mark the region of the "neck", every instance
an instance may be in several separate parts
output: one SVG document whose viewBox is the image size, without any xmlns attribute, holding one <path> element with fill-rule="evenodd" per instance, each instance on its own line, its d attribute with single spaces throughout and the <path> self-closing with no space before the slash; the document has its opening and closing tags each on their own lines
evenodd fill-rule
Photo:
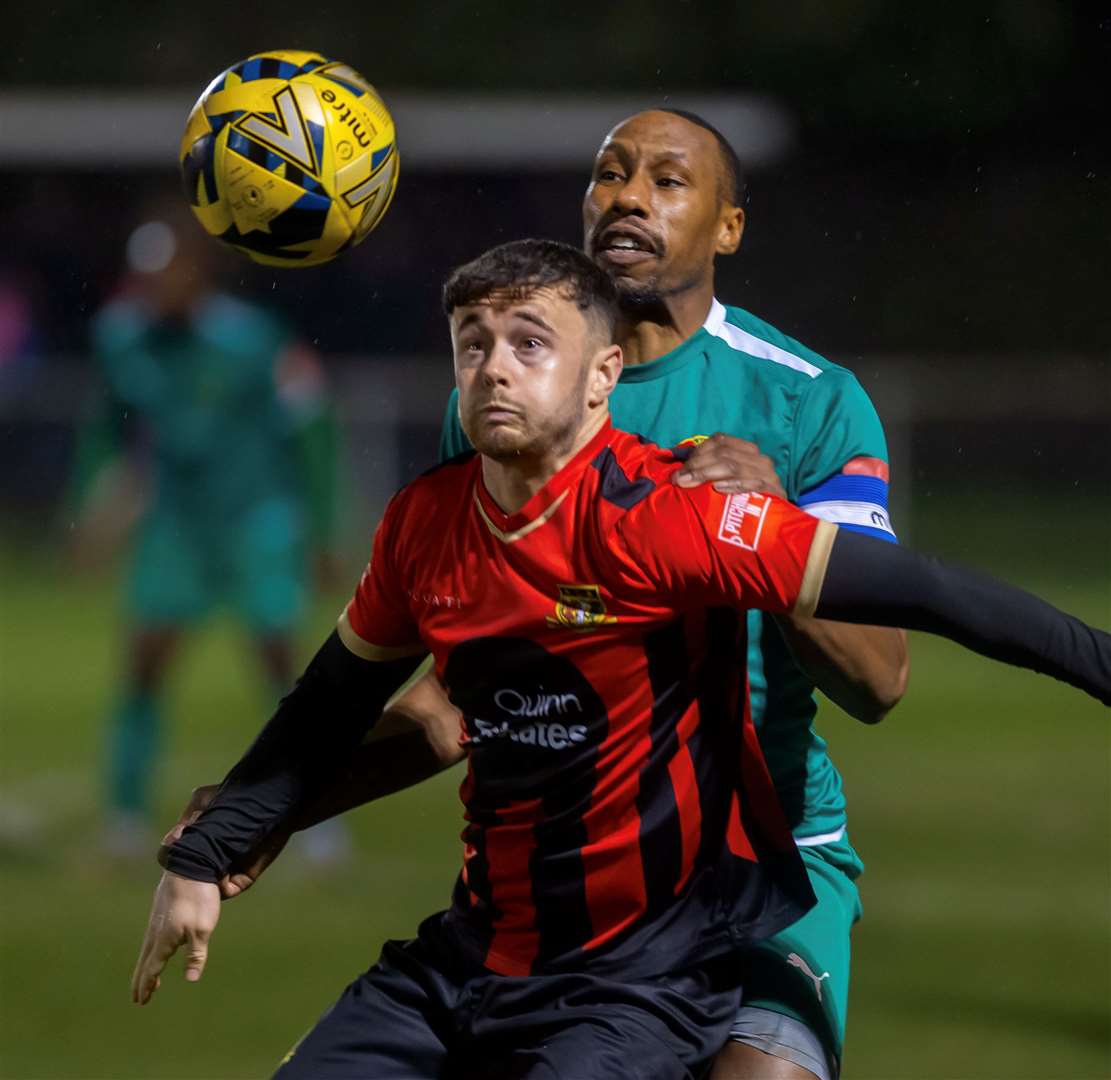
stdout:
<svg viewBox="0 0 1111 1080">
<path fill-rule="evenodd" d="M 657 307 L 647 309 L 642 313 L 622 313 L 619 317 L 616 332 L 616 342 L 621 346 L 625 366 L 651 362 L 678 347 L 701 328 L 709 313 L 713 298 L 713 280 L 711 279 L 692 288 L 667 298 Z"/>
<path fill-rule="evenodd" d="M 609 415 L 607 406 L 604 405 L 592 414 L 587 414 L 582 426 L 566 449 L 555 450 L 537 455 L 519 455 L 499 461 L 483 455 L 481 459 L 483 481 L 491 497 L 506 514 L 516 513 L 538 492 L 581 450 L 594 438 L 604 425 Z"/>
</svg>

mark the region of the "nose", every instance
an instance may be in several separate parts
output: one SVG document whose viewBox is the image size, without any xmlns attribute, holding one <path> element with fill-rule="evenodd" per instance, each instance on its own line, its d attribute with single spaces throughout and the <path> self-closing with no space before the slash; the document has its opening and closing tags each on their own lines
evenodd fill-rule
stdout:
<svg viewBox="0 0 1111 1080">
<path fill-rule="evenodd" d="M 506 386 L 510 382 L 508 377 L 510 362 L 513 358 L 513 353 L 508 342 L 498 339 L 487 352 L 482 365 L 481 372 L 484 383 L 489 386 Z"/>
<path fill-rule="evenodd" d="M 616 192 L 613 203 L 614 209 L 625 215 L 634 215 L 647 218 L 650 204 L 650 197 L 651 187 L 643 170 L 637 169 L 629 175 Z"/>
</svg>

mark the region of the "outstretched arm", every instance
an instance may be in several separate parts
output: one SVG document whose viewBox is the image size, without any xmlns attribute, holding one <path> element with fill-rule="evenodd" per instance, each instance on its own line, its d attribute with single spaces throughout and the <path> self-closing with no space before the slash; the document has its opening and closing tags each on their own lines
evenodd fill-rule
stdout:
<svg viewBox="0 0 1111 1080">
<path fill-rule="evenodd" d="M 184 877 L 215 883 L 225 875 L 233 862 L 247 854 L 257 843 L 283 824 L 296 809 L 314 800 L 359 744 L 391 695 L 417 666 L 419 656 L 371 661 L 357 655 L 333 631 L 253 745 L 223 781 L 219 793 L 199 820 L 185 831 L 167 859 L 167 869 Z"/>
<path fill-rule="evenodd" d="M 427 672 L 401 691 L 388 706 L 366 740 L 347 757 L 341 769 L 329 781 L 319 796 L 304 807 L 298 807 L 283 825 L 270 834 L 245 857 L 236 861 L 218 884 L 222 899 L 235 898 L 252 885 L 280 854 L 292 833 L 419 783 L 458 763 L 466 756 L 460 743 L 460 717 L 434 673 Z M 178 822 L 164 838 L 158 861 L 166 867 L 171 847 L 210 804 L 219 790 L 219 784 L 196 788 Z"/>
<path fill-rule="evenodd" d="M 132 985 L 132 999 L 143 1005 L 157 988 L 162 970 L 179 946 L 188 943 L 187 979 L 199 980 L 206 961 L 208 940 L 217 923 L 220 893 L 217 883 L 259 843 L 282 827 L 299 806 L 312 802 L 363 737 L 390 697 L 416 667 L 420 656 L 394 657 L 388 650 L 379 650 L 379 659 L 373 660 L 354 654 L 335 631 L 319 650 L 296 685 L 239 763 L 228 774 L 211 804 L 168 851 L 164 878 L 158 887 Z"/>
<path fill-rule="evenodd" d="M 618 521 L 608 550 L 614 559 L 613 582 L 630 596 L 664 596 L 683 609 L 724 604 L 804 617 L 922 630 L 948 637 L 983 655 L 1054 676 L 1111 705 L 1111 634 L 1092 628 L 1022 590 L 813 517 L 773 496 L 755 493 L 723 495 L 702 487 L 686 491 L 662 485 Z"/>
<path fill-rule="evenodd" d="M 814 614 L 820 618 L 846 622 L 897 626 L 939 634 L 993 659 L 1050 675 L 1086 692 L 1111 706 L 1111 635 L 1066 614 L 1036 596 L 973 571 L 841 529 L 833 539 Z"/>
</svg>

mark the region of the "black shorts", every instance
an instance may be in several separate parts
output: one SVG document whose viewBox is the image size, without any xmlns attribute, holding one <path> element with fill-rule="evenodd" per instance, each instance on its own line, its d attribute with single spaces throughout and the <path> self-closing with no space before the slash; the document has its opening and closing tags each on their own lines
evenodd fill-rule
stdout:
<svg viewBox="0 0 1111 1080">
<path fill-rule="evenodd" d="M 521 977 L 501 976 L 467 966 L 452 948 L 436 915 L 424 924 L 417 940 L 385 943 L 379 962 L 354 981 L 280 1066 L 273 1080 L 547 1080 L 679 1080 L 700 1075 L 725 1041 L 740 1004 L 738 965 L 730 955 L 685 971 L 632 982 L 583 972 Z"/>
</svg>

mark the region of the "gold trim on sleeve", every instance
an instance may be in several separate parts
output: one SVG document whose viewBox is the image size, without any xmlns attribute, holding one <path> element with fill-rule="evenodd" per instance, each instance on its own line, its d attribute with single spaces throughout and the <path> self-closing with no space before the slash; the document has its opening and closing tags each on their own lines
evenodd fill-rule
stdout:
<svg viewBox="0 0 1111 1080">
<path fill-rule="evenodd" d="M 421 642 L 410 646 L 390 647 L 382 647 L 366 641 L 357 634 L 351 626 L 345 608 L 337 623 L 337 632 L 342 642 L 349 651 L 363 659 L 375 662 L 386 662 L 427 653 L 427 648 Z"/>
<path fill-rule="evenodd" d="M 819 520 L 810 548 L 802 580 L 796 601 L 791 611 L 792 616 L 809 617 L 813 615 L 819 601 L 832 546 L 838 530 L 837 524 L 824 520 Z"/>
</svg>

